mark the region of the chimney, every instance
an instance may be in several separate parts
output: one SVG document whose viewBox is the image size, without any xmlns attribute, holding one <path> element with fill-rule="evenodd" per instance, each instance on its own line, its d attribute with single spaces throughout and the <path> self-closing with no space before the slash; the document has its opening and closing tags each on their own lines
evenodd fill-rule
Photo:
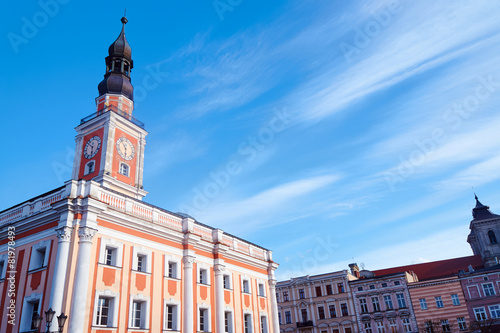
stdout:
<svg viewBox="0 0 500 333">
<path fill-rule="evenodd" d="M 356 263 L 353 263 L 349 264 L 349 265 L 351 272 L 352 275 L 358 278 L 360 277 L 359 270 L 359 268 L 357 264 Z"/>
</svg>

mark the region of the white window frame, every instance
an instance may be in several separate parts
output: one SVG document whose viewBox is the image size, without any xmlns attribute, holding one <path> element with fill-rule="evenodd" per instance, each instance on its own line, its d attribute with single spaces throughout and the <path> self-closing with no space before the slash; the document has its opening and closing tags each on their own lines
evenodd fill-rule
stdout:
<svg viewBox="0 0 500 333">
<path fill-rule="evenodd" d="M 292 312 L 290 311 L 285 311 L 285 324 L 291 324 L 292 322 Z M 286 315 L 289 314 L 289 316 Z M 287 320 L 290 319 L 289 321 Z"/>
<path fill-rule="evenodd" d="M 359 299 L 360 309 L 361 313 L 364 314 L 369 312 L 368 309 L 368 304 L 366 298 L 361 298 Z"/>
<path fill-rule="evenodd" d="M 267 314 L 260 313 L 260 319 L 261 333 L 269 333 L 268 319 Z"/>
<path fill-rule="evenodd" d="M 441 296 L 435 296 L 436 307 L 439 308 L 444 308 L 444 304 Z"/>
<path fill-rule="evenodd" d="M 212 332 L 211 330 L 212 326 L 211 319 L 211 312 L 210 305 L 203 303 L 197 305 L 197 324 L 196 331 L 198 332 Z M 201 310 L 205 311 L 204 312 L 204 330 L 202 331 L 200 329 L 201 322 L 200 313 Z"/>
<path fill-rule="evenodd" d="M 391 333 L 397 333 L 398 329 L 397 331 L 397 323 L 395 318 L 390 318 L 392 319 L 388 319 L 389 325 L 389 326 Z"/>
<path fill-rule="evenodd" d="M 165 269 L 164 276 L 168 278 L 175 279 L 180 279 L 181 275 L 181 263 L 180 265 L 181 260 L 180 258 L 175 256 L 169 255 L 165 255 Z M 175 264 L 173 277 L 169 277 L 169 263 Z"/>
<path fill-rule="evenodd" d="M 232 290 L 233 289 L 232 274 L 233 273 L 224 273 L 223 276 L 223 285 L 224 289 L 228 290 Z"/>
<path fill-rule="evenodd" d="M 123 248 L 123 243 L 119 242 L 114 239 L 105 238 L 101 238 L 101 242 L 99 256 L 99 263 L 111 267 L 117 267 L 122 268 Z M 115 249 L 114 254 L 111 265 L 106 265 L 106 248 Z"/>
<path fill-rule="evenodd" d="M 87 162 L 84 167 L 84 176 L 91 174 L 96 171 L 96 162 L 95 160 L 91 160 Z M 89 165 L 92 164 L 93 164 L 92 170 L 90 172 L 89 168 Z"/>
<path fill-rule="evenodd" d="M 39 269 L 46 267 L 47 267 L 49 258 L 50 257 L 51 241 L 50 239 L 42 241 L 41 241 L 33 245 L 31 251 L 30 262 L 29 267 L 29 271 Z M 39 253 L 43 248 L 44 254 L 43 262 L 41 262 L 40 254 Z"/>
<path fill-rule="evenodd" d="M 384 303 L 386 311 L 387 310 L 394 310 L 394 304 L 391 295 L 383 295 Z"/>
<path fill-rule="evenodd" d="M 3 262 L 3 264 L 4 265 L 0 266 L 0 281 L 4 280 L 6 277 L 6 273 L 8 265 L 8 255 L 6 254 L 2 254 L 4 255 L 0 255 L 0 262 Z"/>
<path fill-rule="evenodd" d="M 496 319 L 500 318 L 500 305 L 496 304 L 494 305 L 490 305 L 489 304 L 488 309 L 490 313 L 490 318 L 492 319 Z"/>
<path fill-rule="evenodd" d="M 411 332 L 412 328 L 411 326 L 411 322 L 409 318 L 402 318 L 402 321 L 405 333 L 406 332 Z"/>
<path fill-rule="evenodd" d="M 254 332 L 253 321 L 253 315 L 251 311 L 245 310 L 244 309 L 243 316 L 243 333 L 252 333 Z M 250 318 L 249 319 L 246 323 L 248 324 L 248 331 L 249 332 L 245 331 L 245 322 L 246 318 Z"/>
<path fill-rule="evenodd" d="M 494 289 L 494 284 L 491 282 L 487 282 L 489 283 L 483 283 L 482 286 L 484 296 L 487 297 L 496 295 L 495 288 Z M 489 294 L 487 296 L 486 288 L 484 287 L 488 286 L 491 287 L 491 290 L 488 287 L 488 294 L 491 291 L 492 291 L 492 294 Z"/>
<path fill-rule="evenodd" d="M 397 293 L 396 295 L 396 299 L 398 304 L 398 308 L 406 308 L 406 300 L 404 294 L 405 293 Z M 402 305 L 404 306 L 401 306 Z"/>
<path fill-rule="evenodd" d="M 258 296 L 262 297 L 266 297 L 266 286 L 264 282 L 260 280 L 258 280 L 257 283 L 258 292 Z"/>
<path fill-rule="evenodd" d="M 207 285 L 211 285 L 210 276 L 210 267 L 201 263 L 197 263 L 197 283 L 200 284 Z M 205 281 L 200 281 L 200 275 L 202 271 L 204 271 L 204 275 Z"/>
<path fill-rule="evenodd" d="M 455 306 L 459 306 L 460 304 L 460 300 L 458 294 L 451 294 L 452 304 Z"/>
<path fill-rule="evenodd" d="M 43 316 L 42 307 L 43 297 L 43 293 L 34 293 L 30 295 L 25 297 L 24 296 L 21 317 L 21 319 L 19 323 L 20 327 L 19 328 L 19 332 L 30 332 L 32 331 L 31 327 L 33 311 L 33 306 L 32 304 L 38 301 L 39 307 L 38 311 L 40 316 Z"/>
<path fill-rule="evenodd" d="M 170 298 L 164 300 L 164 319 L 163 328 L 164 330 L 175 331 L 180 331 L 181 323 L 181 314 L 180 301 Z M 172 329 L 167 328 L 167 323 L 168 325 L 167 318 L 168 315 L 167 310 L 167 306 L 171 306 L 174 307 L 174 311 L 172 319 Z"/>
<path fill-rule="evenodd" d="M 420 300 L 419 298 L 419 302 L 420 304 L 421 310 L 427 310 L 428 308 L 426 301 L 426 299 L 425 298 L 421 298 Z"/>
<path fill-rule="evenodd" d="M 442 330 L 442 332 L 451 332 L 451 329 L 450 324 L 448 319 L 442 319 L 440 322 Z M 444 329 L 447 328 L 446 330 Z"/>
<path fill-rule="evenodd" d="M 138 271 L 138 257 L 141 256 L 145 257 L 146 263 L 145 261 L 145 266 L 143 262 L 144 269 L 140 272 L 148 273 L 151 273 L 152 260 L 152 251 L 144 247 L 140 246 L 134 245 L 133 250 L 133 255 L 132 270 Z"/>
<path fill-rule="evenodd" d="M 118 323 L 118 318 L 119 296 L 120 296 L 119 292 L 113 292 L 107 289 L 108 290 L 97 290 L 95 294 L 94 303 L 94 307 L 92 319 L 92 326 L 101 327 L 117 327 Z M 107 298 L 111 301 L 108 310 L 108 321 L 107 326 L 96 325 L 97 316 L 99 300 L 100 297 Z"/>
<path fill-rule="evenodd" d="M 224 310 L 224 319 L 225 323 L 224 323 L 226 326 L 226 319 L 229 319 L 228 320 L 228 329 L 227 333 L 234 333 L 234 313 L 232 308 L 228 307 L 227 306 Z M 228 314 L 228 317 L 226 318 L 226 314 Z M 224 329 L 225 331 L 225 326 Z"/>
<path fill-rule="evenodd" d="M 322 304 L 316 305 L 317 312 L 317 316 L 318 320 L 323 320 L 327 318 L 326 316 L 325 307 L 323 303 Z M 320 306 L 323 310 L 323 312 L 324 318 L 320 318 L 320 310 L 319 312 Z"/>
<path fill-rule="evenodd" d="M 487 314 L 485 308 L 486 307 L 479 307 L 477 308 L 473 308 L 474 315 L 476 320 L 479 321 L 485 320 L 489 318 L 487 318 Z M 480 317 L 485 317 L 483 318 L 479 318 L 478 315 L 484 315 Z"/>
<path fill-rule="evenodd" d="M 457 320 L 457 324 L 460 331 L 466 330 L 467 329 L 467 325 L 466 322 L 465 317 L 458 317 Z"/>
<path fill-rule="evenodd" d="M 379 333 L 385 333 L 385 326 L 383 322 L 384 321 L 376 321 L 377 331 Z"/>
<path fill-rule="evenodd" d="M 134 295 L 130 294 L 129 315 L 129 320 L 128 327 L 132 328 L 141 329 L 149 329 L 150 304 L 150 300 L 148 296 L 145 296 L 141 294 Z M 140 327 L 133 326 L 134 324 L 134 302 L 137 302 L 141 303 L 141 316 L 140 320 L 141 324 Z"/>
<path fill-rule="evenodd" d="M 250 278 L 242 275 L 241 278 L 241 292 L 247 294 L 251 294 L 252 289 L 251 286 L 251 282 Z M 245 285 L 249 286 L 247 287 L 249 288 L 245 288 Z"/>
<path fill-rule="evenodd" d="M 130 177 L 130 167 L 127 163 L 123 162 L 120 162 L 119 166 L 118 171 L 119 174 L 124 176 L 126 177 Z M 122 167 L 123 165 L 126 169 L 126 173 L 123 173 L 122 171 Z"/>
</svg>

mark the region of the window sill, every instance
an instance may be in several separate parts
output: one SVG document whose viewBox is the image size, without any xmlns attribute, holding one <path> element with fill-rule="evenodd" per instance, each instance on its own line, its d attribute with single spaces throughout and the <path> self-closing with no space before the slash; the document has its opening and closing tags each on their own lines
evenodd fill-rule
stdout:
<svg viewBox="0 0 500 333">
<path fill-rule="evenodd" d="M 199 282 L 197 284 L 202 286 L 206 286 L 210 287 L 211 285 L 207 283 L 203 283 Z"/>
<path fill-rule="evenodd" d="M 179 278 L 174 277 L 164 276 L 164 278 L 166 278 L 170 280 L 181 281 L 181 279 Z"/>
<path fill-rule="evenodd" d="M 135 273 L 138 273 L 147 275 L 151 275 L 151 272 L 141 271 L 136 270 L 132 269 L 131 271 Z"/>
<path fill-rule="evenodd" d="M 119 328 L 117 327 L 105 326 L 92 325 L 91 328 L 93 329 L 106 330 L 115 331 Z"/>
<path fill-rule="evenodd" d="M 110 265 L 103 263 L 98 263 L 99 266 L 105 267 L 118 269 L 122 269 L 122 267 L 120 266 Z"/>
<path fill-rule="evenodd" d="M 30 274 L 40 271 L 47 269 L 48 266 L 41 266 L 43 267 L 39 267 L 28 271 L 27 273 Z"/>
</svg>

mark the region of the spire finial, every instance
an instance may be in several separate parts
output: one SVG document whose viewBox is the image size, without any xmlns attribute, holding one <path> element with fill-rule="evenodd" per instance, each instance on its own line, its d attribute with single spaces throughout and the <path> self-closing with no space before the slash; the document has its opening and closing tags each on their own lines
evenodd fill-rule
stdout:
<svg viewBox="0 0 500 333">
<path fill-rule="evenodd" d="M 476 194 L 477 193 L 474 193 L 475 197 L 475 200 L 478 200 L 478 198 Z"/>
</svg>

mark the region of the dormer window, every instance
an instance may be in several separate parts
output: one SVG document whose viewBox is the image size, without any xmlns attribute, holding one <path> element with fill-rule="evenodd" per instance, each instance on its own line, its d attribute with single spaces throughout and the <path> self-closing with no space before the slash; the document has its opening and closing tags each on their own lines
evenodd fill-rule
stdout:
<svg viewBox="0 0 500 333">
<path fill-rule="evenodd" d="M 489 230 L 487 234 L 490 242 L 490 244 L 497 244 L 497 239 L 495 234 L 493 230 Z"/>
<path fill-rule="evenodd" d="M 127 164 L 123 163 L 120 163 L 119 172 L 119 174 L 123 175 L 127 177 L 129 177 L 129 172 L 130 168 Z"/>
</svg>

